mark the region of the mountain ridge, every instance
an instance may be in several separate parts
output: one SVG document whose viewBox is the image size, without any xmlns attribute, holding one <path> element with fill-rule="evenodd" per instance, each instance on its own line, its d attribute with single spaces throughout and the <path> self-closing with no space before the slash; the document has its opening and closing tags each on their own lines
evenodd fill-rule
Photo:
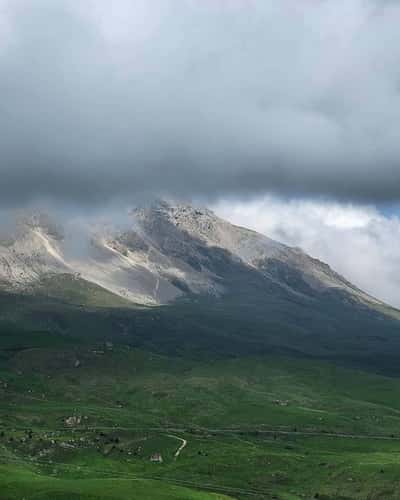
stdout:
<svg viewBox="0 0 400 500">
<path fill-rule="evenodd" d="M 62 229 L 47 218 L 35 217 L 21 224 L 15 238 L 0 245 L 0 330 L 16 332 L 45 332 L 49 339 L 74 339 L 75 343 L 111 341 L 170 355 L 192 358 L 227 357 L 260 354 L 284 353 L 293 356 L 306 356 L 386 370 L 397 370 L 397 355 L 400 351 L 400 312 L 364 293 L 325 264 L 296 248 L 289 247 L 257 233 L 228 223 L 209 210 L 162 202 L 154 206 L 137 208 L 130 213 L 129 224 L 86 229 L 73 233 L 68 225 Z"/>
<path fill-rule="evenodd" d="M 131 210 L 129 214 L 130 225 L 123 229 L 114 228 L 92 232 L 88 231 L 85 251 L 78 253 L 70 252 L 67 248 L 74 245 L 74 239 L 49 217 L 42 215 L 31 216 L 19 221 L 17 235 L 12 239 L 0 241 L 0 280 L 6 288 L 20 290 L 31 288 L 47 274 L 69 274 L 78 276 L 134 303 L 159 305 L 168 303 L 188 295 L 208 295 L 219 297 L 226 292 L 226 284 L 221 266 L 228 265 L 228 261 L 259 273 L 266 282 L 273 282 L 295 293 L 310 294 L 331 290 L 344 291 L 353 299 L 375 307 L 383 303 L 359 289 L 318 259 L 311 257 L 297 247 L 290 247 L 249 229 L 233 225 L 215 215 L 211 210 L 160 201 L 149 206 Z"/>
</svg>

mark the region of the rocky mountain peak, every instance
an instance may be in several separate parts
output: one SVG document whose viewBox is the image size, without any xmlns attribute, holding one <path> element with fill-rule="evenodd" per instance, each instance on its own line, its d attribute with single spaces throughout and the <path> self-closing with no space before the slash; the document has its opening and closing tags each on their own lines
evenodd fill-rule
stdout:
<svg viewBox="0 0 400 500">
<path fill-rule="evenodd" d="M 20 219 L 18 224 L 25 230 L 12 241 L 0 241 L 0 281 L 19 286 L 30 285 L 48 273 L 63 273 L 76 274 L 116 294 L 138 303 L 166 303 L 184 295 L 203 294 L 217 296 L 227 293 L 238 275 L 242 279 L 258 283 L 257 287 L 267 289 L 271 283 L 293 294 L 314 294 L 329 290 L 344 291 L 359 300 L 369 302 L 373 300 L 331 269 L 328 265 L 310 257 L 299 249 L 289 247 L 248 229 L 233 225 L 220 218 L 209 209 L 162 201 L 158 201 L 149 206 L 136 208 L 130 212 L 130 227 L 123 230 L 110 227 L 96 235 L 79 233 L 78 239 L 87 238 L 88 251 L 72 252 L 68 250 L 83 243 L 64 238 L 64 231 L 50 216 L 41 213 L 31 214 Z"/>
</svg>

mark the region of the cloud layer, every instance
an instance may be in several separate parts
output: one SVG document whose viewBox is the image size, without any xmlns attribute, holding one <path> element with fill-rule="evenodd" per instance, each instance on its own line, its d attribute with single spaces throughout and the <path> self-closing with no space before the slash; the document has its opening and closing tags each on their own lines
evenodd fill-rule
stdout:
<svg viewBox="0 0 400 500">
<path fill-rule="evenodd" d="M 400 193 L 400 122 L 398 118 L 400 109 L 400 7 L 397 3 L 368 0 L 231 0 L 151 0 L 84 0 L 80 3 L 73 0 L 0 0 L 0 200 L 3 205 L 16 205 L 45 197 L 71 202 L 100 204 L 109 199 L 154 195 L 218 197 L 229 194 L 253 194 L 270 191 L 294 195 L 323 195 L 358 200 L 383 201 L 397 199 Z"/>
<path fill-rule="evenodd" d="M 289 201 L 270 196 L 247 203 L 236 203 L 220 201 L 214 208 L 219 215 L 237 224 L 249 227 L 292 246 L 299 246 L 309 254 L 326 262 L 352 282 L 374 296 L 400 308 L 400 219 L 396 216 L 384 216 L 371 206 L 365 205 L 340 204 L 332 202 L 298 201 Z"/>
</svg>

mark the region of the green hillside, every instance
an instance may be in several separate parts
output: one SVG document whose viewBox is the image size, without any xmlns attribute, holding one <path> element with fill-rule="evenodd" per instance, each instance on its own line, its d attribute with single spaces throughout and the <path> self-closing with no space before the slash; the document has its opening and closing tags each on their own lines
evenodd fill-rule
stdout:
<svg viewBox="0 0 400 500">
<path fill-rule="evenodd" d="M 352 299 L 344 293 L 326 291 L 314 296 L 301 295 L 295 296 L 278 285 L 270 284 L 273 289 L 265 289 L 265 281 L 257 283 L 258 275 L 254 274 L 254 282 L 250 281 L 248 269 L 242 281 L 238 272 L 229 287 L 230 291 L 221 297 L 191 296 L 168 305 L 147 307 L 134 304 L 82 279 L 64 275 L 47 276 L 37 286 L 34 293 L 18 293 L 0 292 L 1 313 L 0 328 L 5 336 L 11 327 L 13 340 L 18 344 L 18 330 L 31 337 L 30 342 L 37 342 L 29 332 L 39 332 L 52 338 L 51 342 L 83 343 L 109 340 L 163 354 L 188 357 L 194 359 L 277 353 L 336 361 L 342 364 L 398 374 L 398 354 L 400 350 L 400 324 L 396 316 L 397 311 L 382 305 L 374 309 Z"/>
<path fill-rule="evenodd" d="M 334 499 L 397 498 L 400 494 L 400 380 L 352 369 L 342 368 L 331 363 L 276 355 L 207 361 L 165 356 L 108 342 L 75 346 L 38 347 L 6 352 L 1 369 L 0 447 L 1 451 L 0 488 L 5 498 L 139 498 L 226 498 L 212 493 L 238 498 L 329 498 Z M 156 453 L 162 454 L 163 463 L 152 463 L 149 458 Z M 178 456 L 174 456 L 184 439 L 187 443 Z"/>
<path fill-rule="evenodd" d="M 5 500 L 28 499 L 150 499 L 275 498 L 289 500 L 307 498 L 342 499 L 387 499 L 400 497 L 400 381 L 398 359 L 400 348 L 399 327 L 394 314 L 370 309 L 337 294 L 298 298 L 287 308 L 289 298 L 280 287 L 267 295 L 255 294 L 239 280 L 223 298 L 190 297 L 167 306 L 151 307 L 137 306 L 77 277 L 48 275 L 32 293 L 2 293 L 0 297 L 0 498 Z"/>
</svg>

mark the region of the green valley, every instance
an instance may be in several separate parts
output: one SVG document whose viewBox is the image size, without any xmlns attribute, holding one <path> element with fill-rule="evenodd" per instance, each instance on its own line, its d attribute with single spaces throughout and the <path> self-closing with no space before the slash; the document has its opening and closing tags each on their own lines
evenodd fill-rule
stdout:
<svg viewBox="0 0 400 500">
<path fill-rule="evenodd" d="M 400 468 L 400 380 L 326 362 L 277 355 L 195 361 L 139 350 L 123 344 L 109 342 L 69 347 L 34 347 L 5 353 L 0 374 L 1 414 L 1 446 L 0 489 L 4 498 L 84 498 L 97 499 L 138 498 L 276 498 L 289 499 L 312 498 L 396 498 L 400 493 L 398 475 Z M 175 457 L 183 441 L 188 442 Z"/>
</svg>

